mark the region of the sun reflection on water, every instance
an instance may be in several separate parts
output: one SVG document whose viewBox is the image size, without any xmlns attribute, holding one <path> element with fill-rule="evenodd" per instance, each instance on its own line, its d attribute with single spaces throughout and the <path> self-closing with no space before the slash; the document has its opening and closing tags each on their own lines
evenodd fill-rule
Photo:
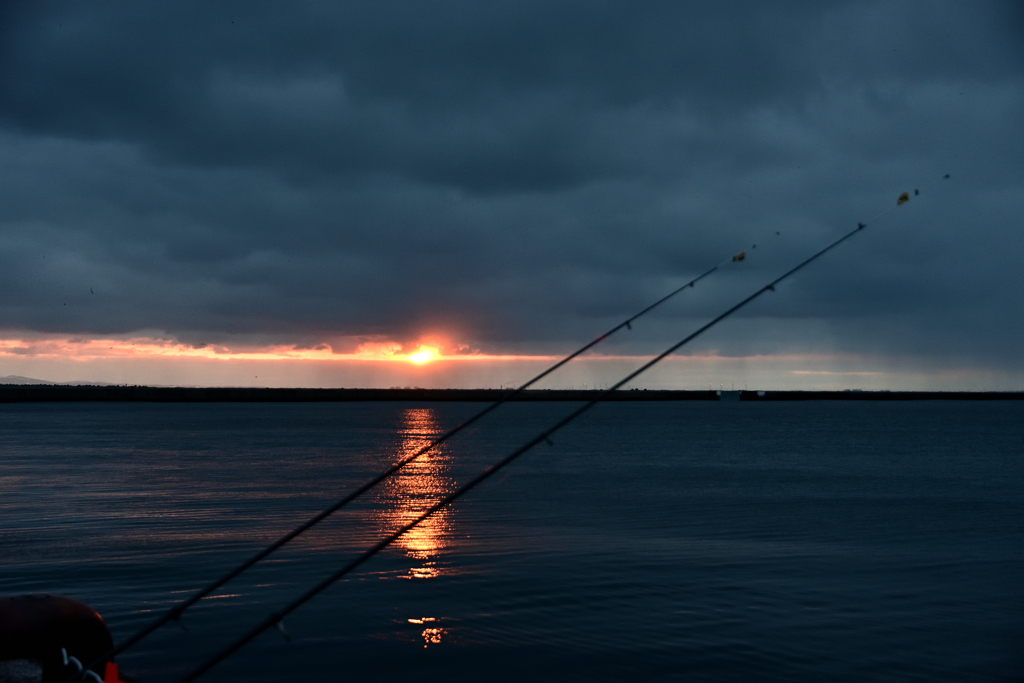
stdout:
<svg viewBox="0 0 1024 683">
<path fill-rule="evenodd" d="M 442 643 L 442 637 L 448 634 L 447 630 L 438 626 L 429 626 L 423 629 L 420 635 L 424 640 L 424 649 L 432 644 L 436 645 Z M 411 618 L 407 619 L 408 623 L 416 625 L 420 625 L 432 623 L 436 623 L 437 619 L 430 617 L 425 617 L 421 618 Z"/>
<path fill-rule="evenodd" d="M 442 497 L 454 490 L 454 481 L 449 474 L 450 464 L 447 450 L 443 445 L 421 456 L 388 479 L 377 498 L 379 521 L 386 532 L 392 532 L 414 520 Z M 394 545 L 417 562 L 403 578 L 432 578 L 448 572 L 437 560 L 447 545 L 452 531 L 452 511 L 446 507 L 425 520 L 398 539 Z M 404 459 L 419 450 L 441 431 L 432 408 L 404 410 L 399 436 L 401 440 L 394 460 Z"/>
<path fill-rule="evenodd" d="M 442 636 L 446 634 L 445 630 L 441 628 L 426 628 L 421 635 L 425 640 L 424 648 L 427 648 L 431 644 L 440 644 L 442 641 Z"/>
</svg>

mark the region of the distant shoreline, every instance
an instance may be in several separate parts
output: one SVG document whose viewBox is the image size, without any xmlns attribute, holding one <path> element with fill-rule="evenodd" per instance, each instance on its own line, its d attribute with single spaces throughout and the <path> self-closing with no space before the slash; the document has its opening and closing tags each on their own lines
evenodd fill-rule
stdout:
<svg viewBox="0 0 1024 683">
<path fill-rule="evenodd" d="M 469 402 L 494 402 L 511 392 L 506 389 L 334 389 L 312 388 L 177 387 L 65 385 L 0 385 L 0 403 L 31 402 L 70 402 L 93 401 L 120 402 L 304 402 L 405 401 Z M 628 389 L 615 392 L 603 399 L 609 401 L 670 401 L 691 400 L 714 401 L 795 401 L 818 400 L 893 401 L 916 400 L 1024 400 L 1024 392 L 876 391 L 847 390 L 843 391 L 733 391 L 695 390 L 643 390 Z M 539 389 L 525 391 L 510 399 L 516 401 L 588 401 L 600 394 L 600 390 Z"/>
</svg>

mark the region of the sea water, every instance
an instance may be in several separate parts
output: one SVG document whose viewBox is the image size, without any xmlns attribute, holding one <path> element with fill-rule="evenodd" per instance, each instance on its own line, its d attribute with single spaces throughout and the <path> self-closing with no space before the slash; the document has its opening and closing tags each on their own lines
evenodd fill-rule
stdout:
<svg viewBox="0 0 1024 683">
<path fill-rule="evenodd" d="M 271 629 L 206 674 L 204 680 L 552 681 L 556 680 L 721 681 L 998 681 L 1024 678 L 1024 402 L 798 402 L 683 402 L 602 404 L 283 620 L 290 639 Z M 56 403 L 0 405 L 0 594 L 53 593 L 75 597 L 97 608 L 120 640 L 376 473 L 483 407 L 478 404 L 325 403 L 235 404 Z M 508 405 L 294 542 L 119 657 L 121 667 L 144 683 L 176 680 L 257 623 L 578 404 L 524 403 Z"/>
</svg>

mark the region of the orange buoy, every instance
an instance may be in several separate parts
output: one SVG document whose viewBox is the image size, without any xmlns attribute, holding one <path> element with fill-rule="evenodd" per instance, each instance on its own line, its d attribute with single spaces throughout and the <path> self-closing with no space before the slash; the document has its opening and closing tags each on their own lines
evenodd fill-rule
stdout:
<svg viewBox="0 0 1024 683">
<path fill-rule="evenodd" d="M 53 595 L 24 595 L 0 599 L 0 660 L 31 660 L 42 666 L 42 683 L 63 682 L 73 672 L 65 666 L 61 650 L 86 665 L 101 657 L 113 647 L 112 637 L 102 617 L 88 605 L 68 597 Z"/>
</svg>

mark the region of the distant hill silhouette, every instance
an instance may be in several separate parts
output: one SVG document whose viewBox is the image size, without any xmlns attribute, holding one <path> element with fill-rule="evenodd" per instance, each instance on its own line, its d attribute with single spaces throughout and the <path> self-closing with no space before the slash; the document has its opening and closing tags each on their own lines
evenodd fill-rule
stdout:
<svg viewBox="0 0 1024 683">
<path fill-rule="evenodd" d="M 81 381 L 55 382 L 13 375 L 0 377 L 0 385 L 42 385 L 65 386 L 113 386 L 109 383 L 90 381 Z"/>
</svg>

